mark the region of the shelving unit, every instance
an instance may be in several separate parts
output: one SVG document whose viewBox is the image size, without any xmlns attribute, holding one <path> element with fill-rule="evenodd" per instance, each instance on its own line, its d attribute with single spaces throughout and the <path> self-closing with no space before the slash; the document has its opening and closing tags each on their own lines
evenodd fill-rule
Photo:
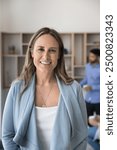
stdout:
<svg viewBox="0 0 117 150">
<path fill-rule="evenodd" d="M 63 41 L 65 50 L 66 50 L 66 54 L 64 55 L 65 61 L 65 66 L 66 70 L 69 75 L 69 76 L 73 76 L 73 64 L 72 66 L 73 60 L 73 34 L 71 33 L 62 33 L 60 34 Z"/>
<path fill-rule="evenodd" d="M 86 62 L 85 58 L 86 56 L 85 57 L 86 49 L 85 42 L 86 40 L 85 33 L 74 33 L 74 45 L 73 43 L 74 47 L 73 51 L 74 55 L 73 70 L 73 78 L 78 81 L 82 80 L 84 76 L 84 65 Z"/>
<path fill-rule="evenodd" d="M 9 88 L 11 83 L 21 72 L 23 66 L 28 45 L 29 41 L 33 34 L 34 33 L 10 33 L 2 32 L 4 33 L 0 33 L 1 49 L 0 53 L 1 63 L 1 82 L 2 80 L 0 87 L 1 85 L 1 99 L 5 99 Z M 100 46 L 100 34 L 98 33 L 60 33 L 62 39 L 64 44 L 65 50 L 65 66 L 68 74 L 78 81 L 82 80 L 84 76 L 85 72 L 85 64 L 87 63 L 88 59 L 88 54 L 90 49 L 95 48 L 99 48 Z"/>
<path fill-rule="evenodd" d="M 93 48 L 99 48 L 100 46 L 100 37 L 99 33 L 88 33 L 86 39 L 86 46 L 87 52 L 86 50 L 87 54 L 86 54 L 88 57 L 89 51 Z M 86 58 L 87 60 L 85 61 L 88 61 L 88 58 Z"/>
<path fill-rule="evenodd" d="M 28 47 L 28 44 L 30 40 L 33 35 L 33 33 L 22 33 L 22 54 L 25 55 Z"/>
<path fill-rule="evenodd" d="M 74 36 L 74 67 L 73 65 L 74 71 L 73 70 L 74 75 L 74 77 L 73 75 L 74 79 L 75 79 L 79 82 L 84 78 L 85 72 L 85 65 L 88 61 L 88 59 L 89 51 L 93 48 L 100 48 L 100 34 L 98 33 L 75 33 Z"/>
</svg>

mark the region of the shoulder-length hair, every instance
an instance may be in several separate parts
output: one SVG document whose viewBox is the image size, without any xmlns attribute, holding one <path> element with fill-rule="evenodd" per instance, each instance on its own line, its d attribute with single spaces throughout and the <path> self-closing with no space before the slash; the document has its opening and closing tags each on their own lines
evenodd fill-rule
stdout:
<svg viewBox="0 0 117 150">
<path fill-rule="evenodd" d="M 65 68 L 64 53 L 64 46 L 61 38 L 58 32 L 53 29 L 51 29 L 46 27 L 44 28 L 43 28 L 37 31 L 32 37 L 29 43 L 26 54 L 25 61 L 22 71 L 19 77 L 19 79 L 23 80 L 24 82 L 24 87 L 25 85 L 24 89 L 26 89 L 27 88 L 30 81 L 32 77 L 36 70 L 36 67 L 34 66 L 33 59 L 31 54 L 34 48 L 34 45 L 37 39 L 41 36 L 45 34 L 49 34 L 55 38 L 59 45 L 59 57 L 57 65 L 54 70 L 55 74 L 57 75 L 60 80 L 64 81 L 65 84 L 71 84 L 73 81 L 74 80 L 70 77 L 68 75 Z"/>
</svg>

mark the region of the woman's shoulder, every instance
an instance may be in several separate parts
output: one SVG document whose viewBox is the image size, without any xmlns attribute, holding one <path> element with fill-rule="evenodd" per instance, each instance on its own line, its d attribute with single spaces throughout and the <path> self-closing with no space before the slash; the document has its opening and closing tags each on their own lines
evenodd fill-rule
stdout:
<svg viewBox="0 0 117 150">
<path fill-rule="evenodd" d="M 19 79 L 15 79 L 11 84 L 11 85 L 10 89 L 13 90 L 19 90 L 23 84 L 25 82 L 23 80 Z"/>
<path fill-rule="evenodd" d="M 74 80 L 71 85 L 72 86 L 75 88 L 81 88 L 81 87 L 78 81 Z"/>
<path fill-rule="evenodd" d="M 16 79 L 12 82 L 11 86 L 17 86 L 22 84 L 23 82 L 24 81 L 20 79 Z"/>
<path fill-rule="evenodd" d="M 74 80 L 71 85 L 72 90 L 74 91 L 76 95 L 82 91 L 81 85 L 80 85 L 78 81 Z"/>
</svg>

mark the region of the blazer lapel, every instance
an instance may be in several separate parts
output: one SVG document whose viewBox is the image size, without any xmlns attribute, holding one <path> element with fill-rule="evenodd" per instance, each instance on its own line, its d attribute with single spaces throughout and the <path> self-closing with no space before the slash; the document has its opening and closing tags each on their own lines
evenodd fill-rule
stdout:
<svg viewBox="0 0 117 150">
<path fill-rule="evenodd" d="M 61 95 L 60 103 L 58 107 L 58 110 L 54 126 L 53 131 L 51 145 L 51 150 L 55 150 L 53 149 L 60 150 L 69 150 L 70 148 L 70 141 L 71 143 L 72 141 L 71 145 L 80 144 L 86 137 L 86 132 L 88 131 L 84 130 L 86 127 L 86 126 L 83 120 L 80 108 L 78 101 L 79 101 L 77 95 L 76 97 L 74 90 L 73 92 L 73 87 L 70 86 L 72 85 L 65 85 L 62 80 L 61 82 L 56 75 L 57 81 Z M 58 137 L 59 139 L 59 144 L 58 141 Z"/>
<path fill-rule="evenodd" d="M 79 131 L 82 131 L 83 126 L 85 129 L 86 125 L 84 123 L 81 112 L 79 105 L 78 101 L 79 102 L 78 98 L 79 99 L 75 94 L 75 92 L 74 92 L 72 87 L 70 86 L 72 85 L 66 85 L 62 82 L 64 81 L 61 81 L 57 78 L 58 83 L 59 87 L 61 93 L 66 107 L 69 115 L 72 127 L 72 135 L 73 137 L 75 133 L 74 129 L 80 128 L 79 129 Z M 77 123 L 75 122 L 78 121 Z"/>
<path fill-rule="evenodd" d="M 36 126 L 35 128 L 36 124 L 36 118 L 32 118 L 35 117 L 34 103 L 35 93 L 35 75 L 33 75 L 32 79 L 28 87 L 21 97 L 20 102 L 19 116 L 17 122 L 18 120 L 17 127 L 18 125 L 17 129 L 16 134 L 13 140 L 18 144 L 22 146 L 26 143 L 23 142 L 27 140 L 25 139 L 27 134 L 28 134 L 29 138 L 32 131 L 33 136 L 32 136 L 33 138 L 32 141 L 34 141 L 33 139 L 36 139 L 34 140 L 38 139 L 37 136 L 37 134 L 33 134 L 34 133 L 36 133 Z M 30 132 L 29 133 L 29 128 L 32 127 L 33 131 L 30 128 Z M 34 144 L 38 142 L 38 140 L 33 143 Z M 33 128 L 32 126 L 33 123 Z M 38 147 L 38 144 L 37 145 Z"/>
</svg>

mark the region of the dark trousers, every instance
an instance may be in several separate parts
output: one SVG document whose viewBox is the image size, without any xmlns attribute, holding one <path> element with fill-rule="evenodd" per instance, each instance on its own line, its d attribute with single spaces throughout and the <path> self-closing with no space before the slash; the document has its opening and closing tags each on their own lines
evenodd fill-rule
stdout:
<svg viewBox="0 0 117 150">
<path fill-rule="evenodd" d="M 94 113 L 94 112 L 98 115 L 100 115 L 100 103 L 93 104 L 91 103 L 86 102 L 87 114 L 88 119 L 90 115 L 91 117 Z"/>
</svg>

